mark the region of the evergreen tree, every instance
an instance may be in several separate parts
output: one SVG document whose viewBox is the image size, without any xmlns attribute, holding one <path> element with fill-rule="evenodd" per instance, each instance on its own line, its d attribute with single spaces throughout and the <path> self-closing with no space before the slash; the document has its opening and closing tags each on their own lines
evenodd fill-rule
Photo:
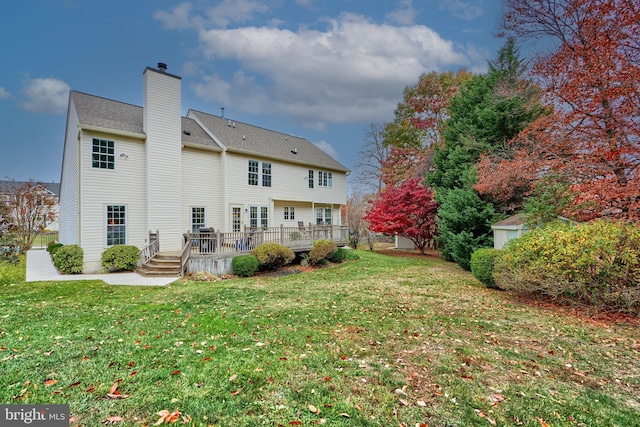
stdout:
<svg viewBox="0 0 640 427">
<path fill-rule="evenodd" d="M 443 143 L 435 147 L 434 158 L 435 170 L 427 174 L 427 181 L 436 191 L 436 200 L 439 204 L 438 220 L 442 252 L 445 259 L 455 261 L 468 270 L 471 255 L 478 248 L 492 245 L 493 239 L 490 225 L 500 218 L 490 200 L 483 199 L 473 187 L 477 183 L 475 168 L 483 154 L 508 152 L 509 142 L 514 137 L 541 113 L 541 109 L 535 99 L 535 91 L 523 79 L 524 67 L 513 39 L 509 39 L 499 52 L 496 60 L 489 63 L 488 75 L 476 75 L 463 86 L 459 94 L 452 99 L 449 108 L 449 118 L 445 124 L 443 132 Z"/>
</svg>

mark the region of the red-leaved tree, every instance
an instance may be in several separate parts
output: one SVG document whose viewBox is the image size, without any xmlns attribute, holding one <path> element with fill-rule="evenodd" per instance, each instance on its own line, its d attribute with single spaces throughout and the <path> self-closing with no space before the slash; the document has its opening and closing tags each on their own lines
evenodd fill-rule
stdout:
<svg viewBox="0 0 640 427">
<path fill-rule="evenodd" d="M 436 237 L 436 215 L 438 206 L 434 199 L 434 194 L 429 188 L 422 184 L 420 178 L 412 178 L 405 181 L 400 185 L 386 187 L 381 193 L 378 199 L 372 202 L 372 206 L 365 216 L 365 220 L 370 223 L 370 230 L 391 235 L 403 236 L 411 240 L 423 254 L 426 247 Z"/>
<path fill-rule="evenodd" d="M 571 180 L 571 189 L 576 195 L 577 217 L 585 220 L 603 216 L 635 220 L 640 219 L 640 97 L 640 7 L 635 0 L 506 0 L 505 28 L 521 38 L 547 41 L 539 44 L 549 49 L 546 53 L 539 53 L 534 59 L 533 72 L 544 91 L 544 100 L 553 110 L 551 115 L 542 117 L 532 124 L 512 143 L 515 155 L 500 165 L 494 165 L 497 170 L 508 172 L 519 170 L 525 174 L 524 179 L 536 179 L 547 173 L 559 173 Z"/>
</svg>

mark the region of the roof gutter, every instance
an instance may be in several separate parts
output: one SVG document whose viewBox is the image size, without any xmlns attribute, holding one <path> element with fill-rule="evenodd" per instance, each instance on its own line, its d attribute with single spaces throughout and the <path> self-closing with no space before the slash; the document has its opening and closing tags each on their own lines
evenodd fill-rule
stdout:
<svg viewBox="0 0 640 427">
<path fill-rule="evenodd" d="M 253 151 L 246 150 L 228 147 L 226 151 L 246 155 L 252 157 L 258 157 L 263 158 L 295 164 L 302 165 L 310 167 L 314 169 L 322 169 L 339 172 L 346 173 L 351 172 L 345 168 L 339 168 L 331 166 L 318 164 L 318 163 L 307 162 L 270 155 L 262 153 L 257 153 Z"/>
<path fill-rule="evenodd" d="M 143 133 L 138 133 L 112 129 L 95 126 L 83 124 L 78 124 L 78 128 L 84 131 L 90 131 L 103 133 L 127 137 L 134 139 L 142 140 L 146 140 L 147 136 Z"/>
</svg>

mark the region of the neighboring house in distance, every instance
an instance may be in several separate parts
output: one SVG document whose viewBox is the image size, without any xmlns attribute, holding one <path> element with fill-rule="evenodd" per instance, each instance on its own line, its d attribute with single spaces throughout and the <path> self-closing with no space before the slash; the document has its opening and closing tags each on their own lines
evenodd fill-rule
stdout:
<svg viewBox="0 0 640 427">
<path fill-rule="evenodd" d="M 47 183 L 36 181 L 8 181 L 0 181 L 0 198 L 9 205 L 15 200 L 15 193 L 26 185 L 31 185 L 39 187 L 46 193 L 54 197 L 57 202 L 53 208 L 55 215 L 54 221 L 45 224 L 45 229 L 49 231 L 59 231 L 59 205 L 60 183 Z"/>
<path fill-rule="evenodd" d="M 181 117 L 181 78 L 166 72 L 166 65 L 158 64 L 158 69 L 147 67 L 143 72 L 144 98 L 142 107 L 75 91 L 70 92 L 62 168 L 60 202 L 60 241 L 64 244 L 79 244 L 84 250 L 85 272 L 99 271 L 101 252 L 114 245 L 127 244 L 143 248 L 148 244 L 149 231 L 159 230 L 161 251 L 179 251 L 184 243 L 183 234 L 207 227 L 224 232 L 237 232 L 249 227 L 297 226 L 299 222 L 318 224 L 341 224 L 341 211 L 346 202 L 346 180 L 349 170 L 306 139 L 269 130 L 198 111 L 189 110 L 186 117 Z"/>
<path fill-rule="evenodd" d="M 529 230 L 524 221 L 524 214 L 517 214 L 496 223 L 491 226 L 494 236 L 494 249 L 502 249 L 508 241 L 520 237 Z"/>
</svg>

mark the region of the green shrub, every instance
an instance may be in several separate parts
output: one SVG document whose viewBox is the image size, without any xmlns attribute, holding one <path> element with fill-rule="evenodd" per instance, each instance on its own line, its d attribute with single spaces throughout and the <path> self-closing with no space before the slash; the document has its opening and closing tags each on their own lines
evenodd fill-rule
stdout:
<svg viewBox="0 0 640 427">
<path fill-rule="evenodd" d="M 107 249 L 102 253 L 101 260 L 102 266 L 107 269 L 115 267 L 116 269 L 128 271 L 129 270 L 133 270 L 137 267 L 139 259 L 139 250 L 137 247 L 130 245 L 117 245 Z"/>
<path fill-rule="evenodd" d="M 63 244 L 59 243 L 52 243 L 47 246 L 47 251 L 53 256 L 55 253 L 59 248 L 63 247 Z"/>
<path fill-rule="evenodd" d="M 322 263 L 335 253 L 338 249 L 335 243 L 331 241 L 327 240 L 317 240 L 314 242 L 313 249 L 309 253 L 308 262 L 313 265 Z"/>
<path fill-rule="evenodd" d="M 252 250 L 252 255 L 256 257 L 259 263 L 261 268 L 266 270 L 275 269 L 289 264 L 295 258 L 295 254 L 291 249 L 279 244 L 271 243 L 265 243 Z"/>
<path fill-rule="evenodd" d="M 53 261 L 56 268 L 63 274 L 77 274 L 82 273 L 83 267 L 83 251 L 81 247 L 77 245 L 67 245 L 59 248 L 53 255 Z"/>
<path fill-rule="evenodd" d="M 497 257 L 493 274 L 497 285 L 503 289 L 542 294 L 573 301 L 580 301 L 598 308 L 611 308 L 640 314 L 640 226 L 599 220 L 591 223 L 576 225 L 561 223 L 553 223 L 541 228 L 537 228 L 517 239 L 510 241 Z"/>
<path fill-rule="evenodd" d="M 473 275 L 482 283 L 491 288 L 497 288 L 493 275 L 493 271 L 495 259 L 499 252 L 498 250 L 491 248 L 480 248 L 473 253 L 470 260 L 470 265 Z"/>
<path fill-rule="evenodd" d="M 343 248 L 339 248 L 327 258 L 331 262 L 336 263 L 340 263 L 345 261 L 356 260 L 360 258 L 353 250 Z"/>
<path fill-rule="evenodd" d="M 258 271 L 260 264 L 258 260 L 255 256 L 251 255 L 244 255 L 240 256 L 237 256 L 232 259 L 232 268 L 233 274 L 244 277 L 249 277 L 254 275 L 256 271 Z"/>
</svg>

